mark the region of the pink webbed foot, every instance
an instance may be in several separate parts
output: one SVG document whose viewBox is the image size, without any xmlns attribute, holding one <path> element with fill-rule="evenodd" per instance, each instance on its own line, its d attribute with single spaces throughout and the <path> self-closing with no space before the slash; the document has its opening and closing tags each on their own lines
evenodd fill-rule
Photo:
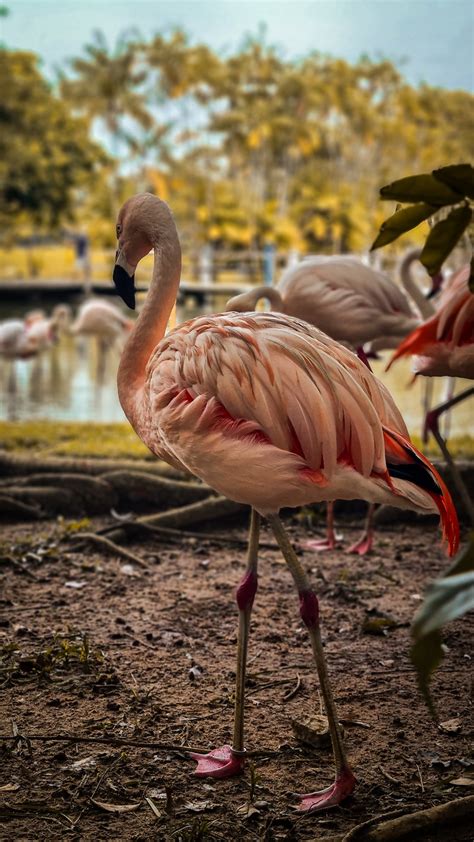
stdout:
<svg viewBox="0 0 474 842">
<path fill-rule="evenodd" d="M 335 549 L 337 544 L 341 542 L 343 536 L 339 535 L 335 535 L 324 539 L 318 539 L 306 541 L 304 544 L 305 549 L 309 549 L 317 552 L 330 551 Z"/>
<path fill-rule="evenodd" d="M 365 533 L 359 540 L 349 547 L 346 551 L 348 553 L 355 553 L 361 556 L 365 555 L 371 552 L 373 545 L 373 535 Z"/>
<path fill-rule="evenodd" d="M 190 753 L 190 757 L 197 761 L 197 767 L 194 774 L 199 777 L 204 777 L 225 778 L 235 776 L 243 771 L 245 761 L 245 757 L 241 754 L 234 753 L 232 747 L 227 744 L 206 754 L 194 753 Z"/>
<path fill-rule="evenodd" d="M 299 796 L 301 798 L 301 802 L 296 809 L 300 811 L 310 812 L 314 812 L 330 808 L 338 805 L 351 795 L 355 789 L 356 779 L 349 768 L 344 768 L 338 775 L 332 785 L 323 790 Z"/>
</svg>

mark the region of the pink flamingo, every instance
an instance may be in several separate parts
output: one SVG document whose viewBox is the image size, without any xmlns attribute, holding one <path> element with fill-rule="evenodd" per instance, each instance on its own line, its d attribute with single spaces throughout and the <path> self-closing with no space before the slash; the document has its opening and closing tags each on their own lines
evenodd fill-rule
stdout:
<svg viewBox="0 0 474 842">
<path fill-rule="evenodd" d="M 122 346 L 125 339 L 135 323 L 125 316 L 119 308 L 110 302 L 97 299 L 92 299 L 82 304 L 75 320 L 71 326 L 70 330 L 72 334 L 96 337 L 98 347 L 97 370 L 97 378 L 99 382 L 103 381 L 105 370 L 107 352 L 115 345 Z"/>
<path fill-rule="evenodd" d="M 180 282 L 181 252 L 177 230 L 168 205 L 149 193 L 129 198 L 120 211 L 117 223 L 118 248 L 113 276 L 116 289 L 129 307 L 135 307 L 134 275 L 137 264 L 153 247 L 155 255 L 153 274 L 147 299 L 123 351 L 118 372 L 118 394 L 125 413 L 134 429 L 154 454 L 176 466 L 183 467 L 223 495 L 252 507 L 247 569 L 237 589 L 239 624 L 233 744 L 197 755 L 197 776 L 228 777 L 239 773 L 244 767 L 244 694 L 247 646 L 251 611 L 257 587 L 257 560 L 260 514 L 268 520 L 294 580 L 300 600 L 300 614 L 308 630 L 327 713 L 336 767 L 335 781 L 326 789 L 303 796 L 299 809 L 313 811 L 337 804 L 352 793 L 356 781 L 348 762 L 331 689 L 320 634 L 318 600 L 286 534 L 277 512 L 284 506 L 294 507 L 317 501 L 358 498 L 412 508 L 427 513 L 439 511 L 451 554 L 457 549 L 459 528 L 451 498 L 433 466 L 411 444 L 402 419 L 387 390 L 355 355 L 312 326 L 287 315 L 271 313 L 229 313 L 195 318 L 164 335 Z"/>
<path fill-rule="evenodd" d="M 34 311 L 27 316 L 25 323 L 29 338 L 36 342 L 39 351 L 45 350 L 53 345 L 58 339 L 61 333 L 65 331 L 70 321 L 71 311 L 69 305 L 65 304 L 59 304 L 53 310 L 51 316 L 47 317 L 42 310 Z"/>
<path fill-rule="evenodd" d="M 376 339 L 378 351 L 388 346 L 396 347 L 403 337 L 419 323 L 403 291 L 384 274 L 372 269 L 353 256 L 338 255 L 334 256 L 310 256 L 285 271 L 281 278 L 277 288 L 262 286 L 231 298 L 225 309 L 243 312 L 254 310 L 259 300 L 265 298 L 269 300 L 272 310 L 302 319 L 317 327 L 332 338 L 357 351 L 364 360 L 363 345 Z M 419 307 L 424 305 L 430 313 L 435 309 L 423 297 L 410 273 L 410 267 L 419 256 L 419 251 L 412 250 L 401 263 L 402 281 Z M 318 551 L 333 550 L 337 542 L 334 524 L 334 504 L 328 502 L 327 511 L 326 538 L 308 541 L 307 547 Z M 370 503 L 363 534 L 346 552 L 363 555 L 371 551 L 373 544 L 373 525 L 374 505 Z"/>
<path fill-rule="evenodd" d="M 440 296 L 436 314 L 429 319 L 407 336 L 397 349 L 387 368 L 391 366 L 396 359 L 406 355 L 415 355 L 414 360 L 415 373 L 429 377 L 444 376 L 474 379 L 474 295 L 470 292 L 468 284 L 471 270 L 470 265 L 466 265 L 452 275 Z M 474 388 L 470 387 L 460 394 L 450 398 L 427 413 L 425 424 L 426 436 L 430 431 L 434 436 L 449 466 L 467 511 L 474 527 L 474 509 L 471 498 L 467 490 L 439 429 L 439 419 L 441 415 L 460 402 L 469 398 L 474 394 Z"/>
</svg>

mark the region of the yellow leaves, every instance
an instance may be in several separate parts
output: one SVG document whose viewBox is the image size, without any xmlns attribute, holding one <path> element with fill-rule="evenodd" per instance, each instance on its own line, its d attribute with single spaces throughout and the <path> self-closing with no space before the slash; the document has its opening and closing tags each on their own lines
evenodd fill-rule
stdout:
<svg viewBox="0 0 474 842">
<path fill-rule="evenodd" d="M 247 144 L 248 148 L 253 149 L 259 148 L 263 143 L 271 137 L 271 126 L 267 124 L 263 123 L 263 124 L 249 131 L 247 138 Z"/>
<path fill-rule="evenodd" d="M 210 216 L 209 209 L 205 206 L 202 205 L 197 207 L 196 212 L 196 217 L 198 221 L 203 223 L 208 221 Z"/>
<path fill-rule="evenodd" d="M 147 174 L 148 178 L 152 185 L 155 193 L 162 199 L 167 202 L 169 198 L 168 181 L 164 174 L 157 170 L 150 170 Z"/>
</svg>

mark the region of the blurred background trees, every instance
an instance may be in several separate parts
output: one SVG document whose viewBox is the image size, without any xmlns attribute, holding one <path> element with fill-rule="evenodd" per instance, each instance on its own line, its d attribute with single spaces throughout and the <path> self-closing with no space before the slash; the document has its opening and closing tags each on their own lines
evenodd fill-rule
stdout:
<svg viewBox="0 0 474 842">
<path fill-rule="evenodd" d="M 111 48 L 100 33 L 61 69 L 53 86 L 45 82 L 33 54 L 3 50 L 0 58 L 6 93 L 0 109 L 3 230 L 16 228 L 27 216 L 44 225 L 58 226 L 74 212 L 77 221 L 90 224 L 90 233 L 99 244 L 107 244 L 110 221 L 121 198 L 138 189 L 151 189 L 171 200 L 186 242 L 197 248 L 207 241 L 231 250 L 258 248 L 270 240 L 280 247 L 323 252 L 367 250 L 384 213 L 377 200 L 377 186 L 403 174 L 468 160 L 474 125 L 471 94 L 408 84 L 390 61 L 362 58 L 355 64 L 317 53 L 289 62 L 261 35 L 247 39 L 236 53 L 223 57 L 203 44 L 193 44 L 180 29 L 166 35 L 158 34 L 146 42 L 135 33 L 126 34 Z"/>
</svg>

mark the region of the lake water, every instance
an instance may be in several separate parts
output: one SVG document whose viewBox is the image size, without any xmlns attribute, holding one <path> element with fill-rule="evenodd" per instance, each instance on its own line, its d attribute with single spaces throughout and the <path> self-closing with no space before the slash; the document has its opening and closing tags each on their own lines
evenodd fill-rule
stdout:
<svg viewBox="0 0 474 842">
<path fill-rule="evenodd" d="M 80 421 L 111 422 L 125 420 L 118 401 L 116 387 L 116 374 L 120 353 L 118 349 L 108 350 L 102 372 L 95 339 L 73 337 L 65 335 L 55 346 L 34 359 L 14 362 L 15 384 L 12 389 L 11 363 L 0 358 L 0 419 L 8 420 L 49 419 Z M 402 360 L 387 374 L 383 373 L 385 362 L 375 362 L 374 371 L 387 385 L 404 416 L 411 433 L 419 434 L 422 420 L 422 395 L 427 378 L 417 378 L 413 385 L 409 360 Z M 472 400 L 455 408 L 451 420 L 451 435 L 472 434 Z M 26 306 L 9 305 L 0 309 L 0 320 L 22 315 L 33 307 L 31 302 Z M 188 302 L 188 307 L 179 309 L 177 314 L 178 322 L 203 312 Z M 445 381 L 433 379 L 433 401 L 442 401 L 446 387 Z M 469 384 L 458 380 L 455 391 L 460 391 Z M 222 308 L 226 302 L 220 301 L 215 305 Z"/>
</svg>

